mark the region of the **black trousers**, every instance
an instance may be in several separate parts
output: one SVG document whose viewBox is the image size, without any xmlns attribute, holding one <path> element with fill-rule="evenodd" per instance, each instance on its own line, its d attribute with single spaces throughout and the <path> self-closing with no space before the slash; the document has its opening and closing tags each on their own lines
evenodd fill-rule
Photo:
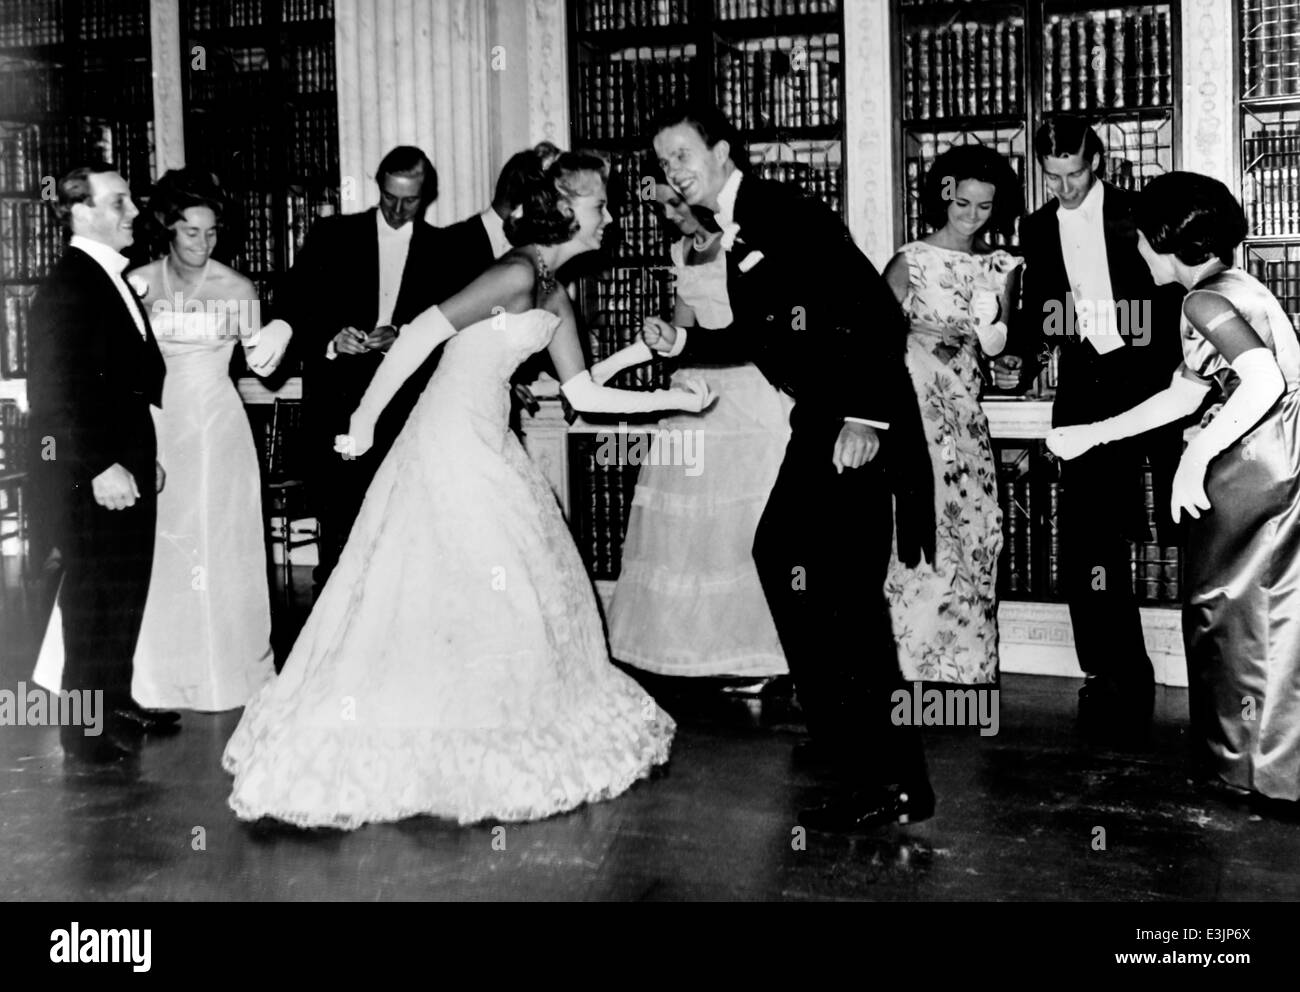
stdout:
<svg viewBox="0 0 1300 992">
<path fill-rule="evenodd" d="M 65 567 L 60 597 L 65 648 L 63 688 L 103 690 L 107 707 L 122 705 L 130 699 L 133 661 L 149 586 L 154 547 L 157 504 L 153 477 L 136 479 L 142 496 L 132 508 L 110 511 L 95 504 L 88 486 L 75 497 L 78 501 L 71 514 L 70 531 L 60 543 Z"/>
<path fill-rule="evenodd" d="M 757 529 L 753 552 L 758 572 L 812 737 L 830 755 L 845 786 L 862 790 L 896 783 L 915 788 L 929 782 L 918 728 L 893 724 L 890 695 L 902 685 L 884 586 L 892 545 L 893 505 L 880 459 L 838 475 L 832 463 L 833 446 L 841 424 L 825 422 L 795 426 L 782 466 Z"/>
<path fill-rule="evenodd" d="M 1118 689 L 1150 690 L 1154 678 L 1153 667 L 1145 648 L 1138 603 L 1132 588 L 1129 541 L 1146 525 L 1137 517 L 1141 509 L 1140 454 L 1121 445 L 1097 447 L 1077 459 L 1062 463 L 1062 487 L 1058 523 L 1061 557 L 1061 580 L 1070 611 L 1077 656 L 1085 673 L 1107 679 Z"/>
</svg>

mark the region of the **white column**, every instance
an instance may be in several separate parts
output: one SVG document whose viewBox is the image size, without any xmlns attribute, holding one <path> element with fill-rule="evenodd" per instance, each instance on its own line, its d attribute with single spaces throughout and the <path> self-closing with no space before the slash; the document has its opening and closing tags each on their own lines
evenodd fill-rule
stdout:
<svg viewBox="0 0 1300 992">
<path fill-rule="evenodd" d="M 567 35 L 564 0 L 529 0 L 527 7 L 528 75 L 528 144 L 534 144 L 543 140 L 548 140 L 567 150 L 570 144 Z M 518 0 L 496 0 L 508 5 Z"/>
<path fill-rule="evenodd" d="M 844 0 L 845 25 L 842 53 L 846 110 L 844 156 L 848 226 L 856 242 L 879 270 L 887 264 L 895 249 L 894 218 L 895 199 L 903 194 L 893 174 L 893 149 L 894 139 L 889 4 L 883 0 Z"/>
<path fill-rule="evenodd" d="M 150 0 L 150 27 L 155 146 L 157 178 L 166 171 L 183 167 L 185 162 L 181 59 L 191 57 L 180 49 L 181 38 L 179 0 Z"/>
<path fill-rule="evenodd" d="M 335 21 L 340 160 L 344 212 L 356 212 L 378 203 L 375 171 L 384 154 L 396 145 L 415 145 L 426 151 L 438 171 L 440 194 L 426 217 L 434 224 L 448 224 L 481 210 L 488 203 L 495 174 L 491 160 L 493 122 L 489 119 L 490 61 L 489 9 L 481 0 L 351 0 L 336 4 Z"/>
<path fill-rule="evenodd" d="M 1240 190 L 1236 159 L 1235 96 L 1237 89 L 1233 74 L 1233 19 L 1237 14 L 1237 5 L 1230 0 L 1184 0 L 1182 11 L 1182 169 L 1202 173 L 1220 179 L 1236 192 Z"/>
</svg>

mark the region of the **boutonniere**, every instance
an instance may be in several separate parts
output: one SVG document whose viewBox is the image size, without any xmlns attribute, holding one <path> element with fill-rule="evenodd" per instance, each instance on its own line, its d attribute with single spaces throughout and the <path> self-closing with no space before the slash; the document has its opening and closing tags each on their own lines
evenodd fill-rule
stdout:
<svg viewBox="0 0 1300 992">
<path fill-rule="evenodd" d="M 131 275 L 125 280 L 132 290 L 140 299 L 144 299 L 147 295 L 149 291 L 149 285 L 145 279 L 138 275 Z"/>
<path fill-rule="evenodd" d="M 765 258 L 761 251 L 755 250 L 748 253 L 738 264 L 739 272 L 746 273 L 756 265 Z"/>
<path fill-rule="evenodd" d="M 739 235 L 740 227 L 737 223 L 732 222 L 724 225 L 722 229 L 721 247 L 725 251 L 730 252 Z"/>
</svg>

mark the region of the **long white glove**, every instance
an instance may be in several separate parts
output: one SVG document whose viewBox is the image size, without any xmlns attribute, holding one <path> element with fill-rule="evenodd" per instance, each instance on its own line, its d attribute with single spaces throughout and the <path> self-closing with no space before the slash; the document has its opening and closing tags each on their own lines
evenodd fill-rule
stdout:
<svg viewBox="0 0 1300 992">
<path fill-rule="evenodd" d="M 606 358 L 593 364 L 590 370 L 592 380 L 598 385 L 602 385 L 615 375 L 625 369 L 651 361 L 654 357 L 654 352 L 639 338 L 635 343 L 620 350 Z"/>
<path fill-rule="evenodd" d="M 971 313 L 975 321 L 975 328 L 983 349 L 990 356 L 999 355 L 1005 348 L 1008 332 L 1007 325 L 1001 321 L 996 321 L 1000 304 L 996 294 L 990 291 L 978 291 L 972 294 L 971 305 Z"/>
<path fill-rule="evenodd" d="M 439 344 L 453 336 L 457 330 L 437 306 L 433 306 L 402 327 L 397 338 L 386 353 L 350 421 L 348 434 L 335 436 L 335 451 L 349 459 L 361 456 L 373 446 L 373 431 L 380 415 L 397 392 Z"/>
<path fill-rule="evenodd" d="M 1201 510 L 1211 508 L 1204 490 L 1204 478 L 1210 461 L 1237 441 L 1258 423 L 1283 393 L 1285 384 L 1273 354 L 1269 349 L 1261 347 L 1243 351 L 1231 365 L 1240 379 L 1238 386 L 1211 422 L 1199 432 L 1187 446 L 1174 477 L 1171 502 L 1173 521 L 1178 522 L 1182 509 L 1194 518 L 1199 518 Z"/>
<path fill-rule="evenodd" d="M 560 386 L 562 393 L 575 410 L 586 413 L 637 413 L 664 410 L 682 410 L 690 412 L 699 412 L 708 407 L 716 398 L 704 383 L 690 382 L 685 389 L 656 390 L 647 392 L 617 389 L 597 385 L 588 370 L 584 370 Z"/>
<path fill-rule="evenodd" d="M 267 376 L 275 370 L 282 360 L 293 334 L 292 328 L 283 319 L 276 319 L 265 325 L 243 342 L 246 364 L 257 376 Z"/>
<path fill-rule="evenodd" d="M 1146 432 L 1188 416 L 1198 409 L 1209 388 L 1209 384 L 1194 382 L 1176 372 L 1170 386 L 1123 413 L 1105 420 L 1090 424 L 1055 428 L 1046 437 L 1047 447 L 1057 456 L 1066 460 L 1074 459 L 1094 447 Z"/>
</svg>

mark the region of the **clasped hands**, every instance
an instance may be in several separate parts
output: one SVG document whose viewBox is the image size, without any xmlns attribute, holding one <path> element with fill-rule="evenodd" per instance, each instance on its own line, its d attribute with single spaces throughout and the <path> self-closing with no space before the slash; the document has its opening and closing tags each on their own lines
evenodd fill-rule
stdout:
<svg viewBox="0 0 1300 992">
<path fill-rule="evenodd" d="M 1199 519 L 1201 511 L 1210 509 L 1210 502 L 1204 488 L 1204 481 L 1209 462 L 1197 452 L 1193 444 L 1183 454 L 1173 478 L 1170 507 L 1172 519 L 1178 524 L 1184 511 L 1192 518 Z M 1073 460 L 1100 444 L 1109 440 L 1095 424 L 1053 428 L 1046 437 L 1047 448 L 1055 455 L 1064 460 Z"/>
<path fill-rule="evenodd" d="M 367 333 L 350 326 L 339 331 L 332 340 L 336 353 L 350 355 L 359 355 L 374 351 L 387 351 L 397 336 L 397 329 L 389 324 L 375 328 L 374 332 Z"/>
</svg>

